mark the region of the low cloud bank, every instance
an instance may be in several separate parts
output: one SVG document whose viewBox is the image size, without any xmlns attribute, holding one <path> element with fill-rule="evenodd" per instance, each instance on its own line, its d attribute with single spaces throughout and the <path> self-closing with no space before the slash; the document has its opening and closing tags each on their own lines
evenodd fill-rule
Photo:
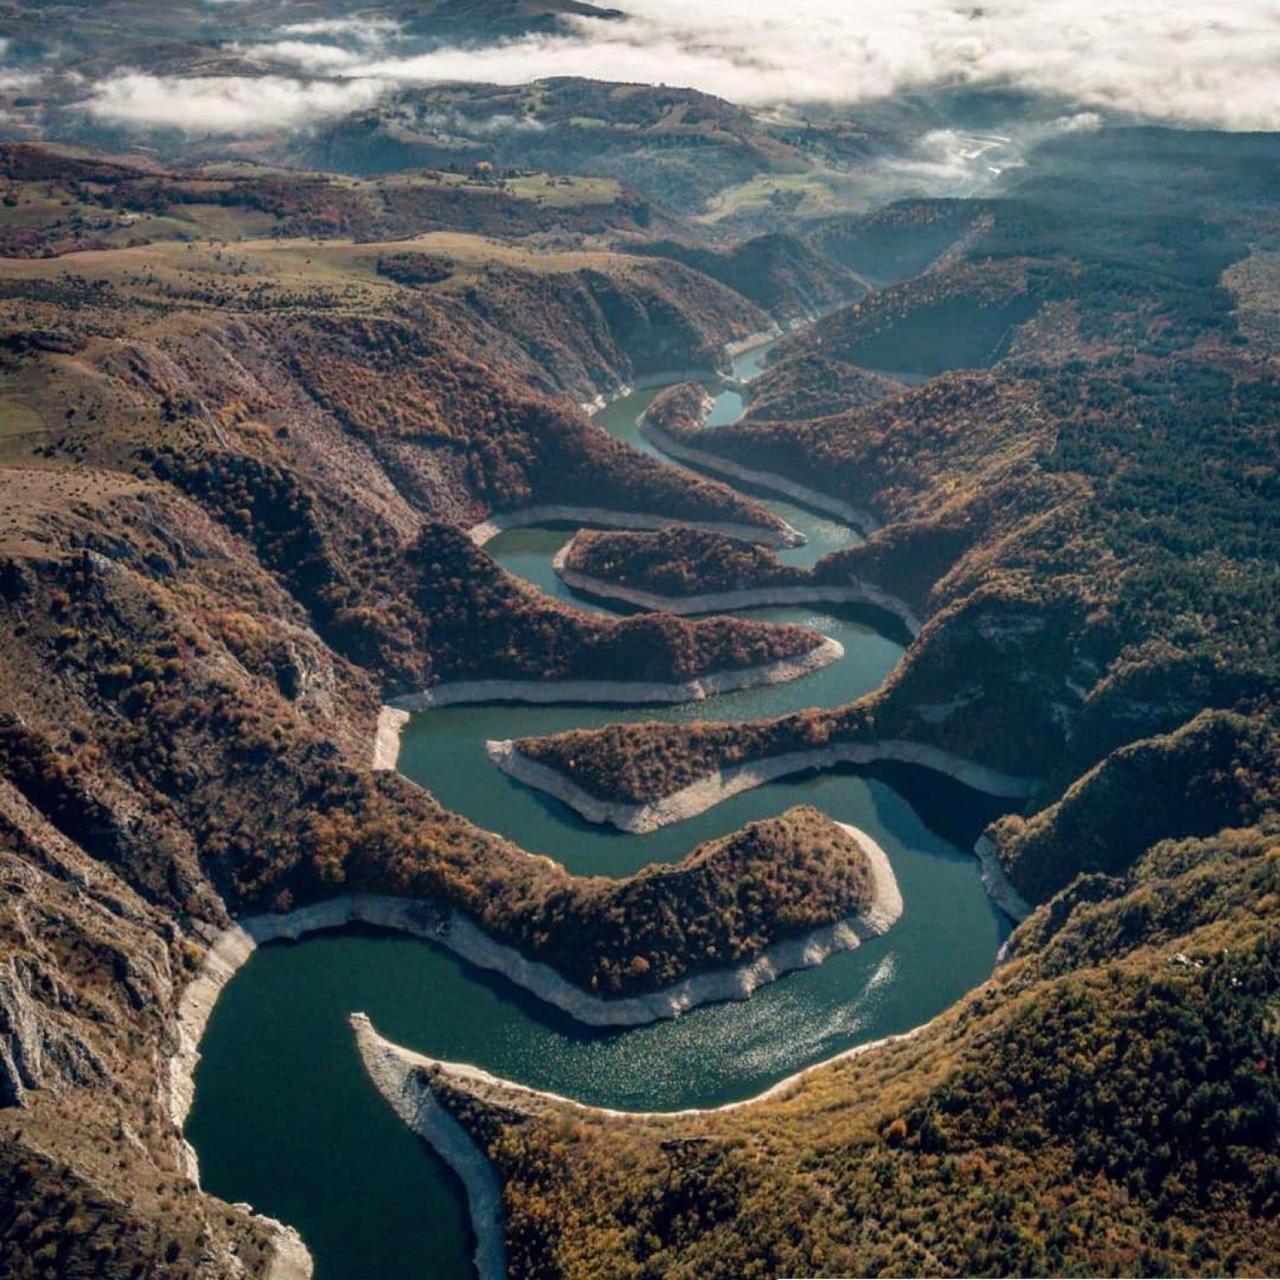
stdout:
<svg viewBox="0 0 1280 1280">
<path fill-rule="evenodd" d="M 373 64 L 369 72 L 409 82 L 457 79 L 514 83 L 557 74 L 692 86 L 741 103 L 870 101 L 900 92 L 951 85 L 1010 86 L 1100 109 L 1234 129 L 1280 129 L 1280 11 L 1271 0 L 1247 0 L 1228 7 L 1214 0 L 991 0 L 978 7 L 943 0 L 774 0 L 743 7 L 739 0 L 703 0 L 696 6 L 670 0 L 630 0 L 628 23 L 579 22 L 573 36 L 531 38 L 475 50 L 445 50 Z"/>
<path fill-rule="evenodd" d="M 103 123 L 127 127 L 172 128 L 191 134 L 249 134 L 282 128 L 297 128 L 320 120 L 340 116 L 373 104 L 385 87 L 376 80 L 328 81 L 302 81 L 279 76 L 169 77 L 128 72 L 97 84 L 86 106 L 91 115 Z"/>
<path fill-rule="evenodd" d="M 1081 112 L 1045 121 L 1011 125 L 1005 133 L 976 133 L 946 128 L 932 130 L 918 137 L 907 151 L 871 158 L 857 173 L 857 203 L 872 206 L 911 196 L 974 196 L 990 190 L 1001 176 L 1024 166 L 1026 155 L 1041 142 L 1068 134 L 1095 130 L 1101 126 L 1101 118 L 1093 112 Z"/>
<path fill-rule="evenodd" d="M 402 32 L 401 24 L 392 19 L 366 16 L 351 16 L 347 17 L 318 19 L 294 22 L 279 28 L 279 34 L 283 36 L 302 37 L 318 36 L 331 37 L 348 37 L 362 44 L 379 45 L 399 37 Z"/>
<path fill-rule="evenodd" d="M 146 126 L 175 123 L 174 114 L 206 129 L 251 131 L 303 123 L 371 102 L 388 84 L 409 85 L 455 80 L 513 84 L 558 75 L 694 87 L 750 106 L 781 102 L 868 102 L 905 92 L 954 86 L 1015 88 L 1095 111 L 1228 129 L 1280 130 L 1280 11 L 1272 0 L 1162 0 L 990 0 L 978 7 L 944 0 L 766 0 L 748 7 L 735 0 L 628 0 L 626 23 L 579 19 L 568 34 L 531 36 L 486 47 L 404 53 L 397 24 L 374 18 L 320 19 L 283 25 L 270 40 L 239 51 L 296 67 L 302 75 L 345 77 L 328 83 L 285 77 L 170 80 L 125 72 L 97 85 L 87 106 L 99 118 Z"/>
</svg>

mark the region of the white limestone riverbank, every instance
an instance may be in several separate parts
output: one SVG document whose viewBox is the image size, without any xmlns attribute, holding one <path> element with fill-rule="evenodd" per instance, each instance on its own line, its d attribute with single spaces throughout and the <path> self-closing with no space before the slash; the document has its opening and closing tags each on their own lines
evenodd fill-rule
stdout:
<svg viewBox="0 0 1280 1280">
<path fill-rule="evenodd" d="M 580 403 L 580 407 L 591 416 L 639 390 L 654 389 L 689 381 L 724 384 L 734 381 L 723 370 L 705 366 L 692 368 L 660 370 L 635 375 L 632 383 L 621 385 L 611 392 L 600 392 L 589 400 Z M 775 324 L 770 327 L 724 343 L 722 348 L 727 357 L 731 359 L 773 342 L 783 334 L 783 329 Z M 793 331 L 811 322 L 817 315 L 791 321 L 788 327 Z"/>
<path fill-rule="evenodd" d="M 472 542 L 481 547 L 506 530 L 546 524 L 564 523 L 606 528 L 652 530 L 675 524 L 685 524 L 738 539 L 776 548 L 795 547 L 805 544 L 805 536 L 784 521 L 777 527 L 726 521 L 692 521 L 643 513 L 619 511 L 602 508 L 561 504 L 540 504 L 505 513 L 496 514 L 470 528 L 467 532 Z"/>
<path fill-rule="evenodd" d="M 609 393 L 601 392 L 587 401 L 579 402 L 582 411 L 593 417 L 611 405 L 639 391 L 662 388 L 688 381 L 703 382 L 722 385 L 732 381 L 724 373 L 708 366 L 688 369 L 659 371 L 636 375 L 634 382 L 622 384 Z M 741 340 L 748 344 L 744 350 L 761 345 L 770 340 L 759 335 L 753 335 L 748 339 Z M 726 344 L 726 351 L 732 355 L 737 353 L 738 343 Z"/>
<path fill-rule="evenodd" d="M 504 1280 L 506 1267 L 501 1186 L 494 1164 L 434 1094 L 429 1077 L 437 1072 L 461 1093 L 474 1093 L 477 1086 L 499 1090 L 513 1106 L 525 1097 L 624 1122 L 685 1119 L 705 1114 L 735 1110 L 782 1096 L 800 1085 L 812 1073 L 890 1045 L 906 1043 L 916 1038 L 929 1024 L 850 1048 L 789 1076 L 754 1097 L 707 1108 L 690 1108 L 667 1112 L 631 1112 L 591 1106 L 570 1098 L 505 1079 L 470 1064 L 448 1062 L 415 1052 L 380 1036 L 365 1013 L 355 1012 L 349 1019 L 365 1069 L 390 1105 L 411 1130 L 427 1140 L 458 1175 L 466 1190 L 470 1217 L 477 1244 L 475 1259 L 480 1280 Z"/>
<path fill-rule="evenodd" d="M 874 515 L 865 509 L 793 481 L 777 473 L 749 468 L 710 452 L 692 447 L 676 439 L 652 423 L 646 415 L 641 417 L 638 426 L 640 434 L 664 454 L 703 470 L 774 492 L 791 499 L 806 507 L 825 513 L 854 526 L 866 535 L 875 531 L 880 523 Z"/>
<path fill-rule="evenodd" d="M 411 711 L 385 704 L 380 708 L 376 724 L 371 768 L 375 771 L 394 771 L 397 766 L 403 730 L 411 718 Z"/>
<path fill-rule="evenodd" d="M 412 713 L 445 706 L 502 702 L 542 705 L 574 704 L 647 705 L 682 704 L 701 701 L 740 689 L 770 686 L 798 679 L 844 658 L 844 646 L 832 637 L 822 636 L 819 644 L 804 653 L 753 667 L 709 673 L 686 682 L 664 682 L 573 680 L 538 681 L 488 680 L 450 682 L 391 700 L 381 708 L 376 725 L 372 765 L 374 770 L 391 771 L 397 767 L 402 732 Z"/>
<path fill-rule="evenodd" d="M 172 1123 L 181 1134 L 194 1097 L 194 1071 L 199 1058 L 199 1044 L 218 995 L 257 946 L 251 934 L 236 924 L 217 936 L 207 950 L 199 974 L 185 987 L 178 1005 L 175 1030 L 176 1045 L 167 1062 L 165 1104 Z M 270 1229 L 273 1253 L 266 1272 L 267 1280 L 309 1280 L 313 1273 L 313 1261 L 297 1230 L 265 1215 L 256 1215 Z M 198 1157 L 189 1142 L 181 1138 L 179 1154 L 183 1171 L 199 1185 Z M 252 1212 L 251 1205 L 237 1206 Z"/>
<path fill-rule="evenodd" d="M 842 585 L 815 583 L 746 588 L 675 597 L 608 582 L 572 568 L 568 562 L 577 534 L 553 558 L 553 571 L 571 588 L 597 598 L 617 601 L 650 611 L 686 616 L 735 611 L 759 607 L 819 604 L 862 604 L 881 608 L 898 616 L 914 637 L 922 625 L 907 603 L 862 580 Z"/>
<path fill-rule="evenodd" d="M 775 323 L 768 328 L 748 335 L 743 338 L 724 343 L 724 348 L 730 357 L 736 357 L 768 344 L 782 336 L 783 332 L 782 328 Z M 799 328 L 800 324 L 791 324 L 792 329 Z M 801 324 L 809 322 L 805 320 Z"/>
<path fill-rule="evenodd" d="M 861 765 L 886 761 L 922 765 L 972 788 L 1002 798 L 1024 798 L 1035 792 L 1037 780 L 1004 774 L 978 763 L 966 761 L 934 746 L 898 740 L 863 743 L 838 743 L 803 751 L 791 752 L 734 765 L 710 773 L 668 796 L 644 803 L 605 800 L 592 795 L 561 772 L 521 754 L 513 740 L 489 741 L 485 746 L 490 759 L 510 775 L 561 800 L 589 821 L 611 825 L 633 834 L 643 834 L 696 815 L 741 792 L 801 772 L 846 764 Z"/>
<path fill-rule="evenodd" d="M 447 1061 L 430 1057 L 391 1042 L 379 1035 L 365 1013 L 355 1013 L 349 1018 L 363 1055 L 366 1051 L 396 1058 L 401 1071 L 407 1073 L 419 1070 L 438 1071 L 463 1093 L 476 1085 L 493 1087 L 513 1096 L 509 1099 L 513 1104 L 522 1096 L 573 1108 L 579 1111 L 622 1121 L 676 1120 L 737 1110 L 781 1097 L 799 1085 L 808 1077 L 839 1063 L 857 1058 L 877 1049 L 914 1040 L 928 1028 L 928 1022 L 905 1032 L 859 1044 L 794 1073 L 752 1097 L 704 1108 L 689 1108 L 667 1111 L 629 1111 L 591 1105 L 551 1091 L 538 1089 L 491 1073 L 472 1064 Z"/>
<path fill-rule="evenodd" d="M 1013 885 L 998 858 L 994 844 L 987 836 L 983 834 L 973 848 L 981 866 L 981 877 L 985 888 L 991 898 L 1015 921 L 1021 922 L 1031 914 L 1033 908 Z"/>
<path fill-rule="evenodd" d="M 350 1019 L 363 1065 L 376 1087 L 406 1125 L 434 1148 L 463 1184 L 476 1246 L 474 1259 L 478 1280 L 503 1280 L 507 1272 L 500 1183 L 492 1163 L 448 1110 L 437 1100 L 420 1069 L 430 1062 L 379 1037 L 364 1013 L 352 1013 Z"/>
</svg>

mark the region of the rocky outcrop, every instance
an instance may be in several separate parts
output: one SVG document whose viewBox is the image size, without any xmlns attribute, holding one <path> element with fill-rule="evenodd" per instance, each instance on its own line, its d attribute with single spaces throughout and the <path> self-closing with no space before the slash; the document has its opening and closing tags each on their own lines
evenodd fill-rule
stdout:
<svg viewBox="0 0 1280 1280">
<path fill-rule="evenodd" d="M 30 1091 L 49 1087 L 82 1086 L 100 1083 L 108 1078 L 107 1068 L 90 1044 L 64 1025 L 48 1002 L 33 997 L 32 986 L 38 984 L 47 990 L 56 989 L 57 978 L 44 971 L 38 960 L 15 953 L 0 972 L 0 1106 L 25 1106 Z"/>
<path fill-rule="evenodd" d="M 27 1090 L 39 1087 L 42 1081 L 42 1063 L 41 1032 L 37 1014 L 25 990 L 12 971 L 15 965 L 11 962 L 10 973 L 0 979 L 0 1106 L 23 1105 Z"/>
<path fill-rule="evenodd" d="M 372 763 L 372 768 L 377 771 L 390 771 L 396 769 L 403 729 L 410 719 L 410 711 L 384 704 L 379 711 L 376 727 Z"/>
</svg>

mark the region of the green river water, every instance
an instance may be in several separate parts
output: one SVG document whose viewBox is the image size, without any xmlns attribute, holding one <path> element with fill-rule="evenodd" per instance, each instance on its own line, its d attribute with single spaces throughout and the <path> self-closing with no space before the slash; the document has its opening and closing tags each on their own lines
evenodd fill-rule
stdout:
<svg viewBox="0 0 1280 1280">
<path fill-rule="evenodd" d="M 703 1007 L 675 1021 L 620 1032 L 586 1029 L 490 972 L 477 970 L 429 942 L 367 930 L 347 930 L 260 949 L 228 985 L 213 1011 L 204 1040 L 187 1134 L 199 1155 L 204 1188 L 296 1226 L 313 1252 L 318 1280 L 459 1278 L 471 1275 L 469 1230 L 460 1186 L 434 1153 L 397 1119 L 364 1076 L 346 1019 L 351 1010 L 365 1010 L 382 1035 L 431 1056 L 476 1063 L 500 1075 L 597 1104 L 636 1109 L 675 1109 L 738 1100 L 847 1047 L 921 1024 L 987 977 L 1009 925 L 984 892 L 970 846 L 1001 805 L 923 769 L 885 767 L 802 776 L 739 794 L 699 816 L 641 837 L 586 824 L 561 804 L 510 779 L 487 762 L 483 742 L 624 720 L 757 717 L 851 700 L 876 687 L 899 658 L 906 637 L 890 617 L 824 608 L 751 609 L 741 616 L 811 625 L 845 644 L 845 659 L 799 681 L 672 708 L 489 705 L 443 708 L 414 717 L 404 736 L 399 768 L 456 811 L 578 871 L 617 877 L 654 861 L 678 859 L 699 843 L 803 801 L 868 831 L 890 855 L 905 901 L 903 918 L 886 936 L 760 989 L 748 1002 Z M 572 532 L 568 528 L 507 531 L 486 547 L 504 566 L 560 598 L 572 598 L 551 570 L 551 558 Z M 810 538 L 784 558 L 803 565 L 857 537 L 847 526 L 770 498 L 768 505 Z M 633 424 L 656 392 L 644 391 L 617 402 L 597 416 L 607 430 L 648 450 Z M 719 396 L 711 423 L 734 421 L 742 398 L 729 390 Z M 740 378 L 758 373 L 763 349 L 734 361 Z"/>
</svg>

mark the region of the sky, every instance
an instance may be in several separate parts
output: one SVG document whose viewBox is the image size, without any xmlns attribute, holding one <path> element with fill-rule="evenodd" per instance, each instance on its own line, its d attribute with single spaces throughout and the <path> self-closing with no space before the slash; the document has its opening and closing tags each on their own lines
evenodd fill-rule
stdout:
<svg viewBox="0 0 1280 1280">
<path fill-rule="evenodd" d="M 620 0 L 630 16 L 627 22 L 578 21 L 564 35 L 528 37 L 479 48 L 415 52 L 395 23 L 383 18 L 352 17 L 292 23 L 232 47 L 245 56 L 281 63 L 276 75 L 174 79 L 123 68 L 90 87 L 85 107 L 103 121 L 145 127 L 167 124 L 202 132 L 242 132 L 315 122 L 368 104 L 391 87 L 454 80 L 518 83 L 547 76 L 570 75 L 695 87 L 745 105 L 812 102 L 867 103 L 904 91 L 956 86 L 1011 87 L 1049 96 L 1083 110 L 1225 129 L 1280 129 L 1280 0 L 984 0 L 960 5 L 941 0 L 674 0 Z"/>
</svg>

